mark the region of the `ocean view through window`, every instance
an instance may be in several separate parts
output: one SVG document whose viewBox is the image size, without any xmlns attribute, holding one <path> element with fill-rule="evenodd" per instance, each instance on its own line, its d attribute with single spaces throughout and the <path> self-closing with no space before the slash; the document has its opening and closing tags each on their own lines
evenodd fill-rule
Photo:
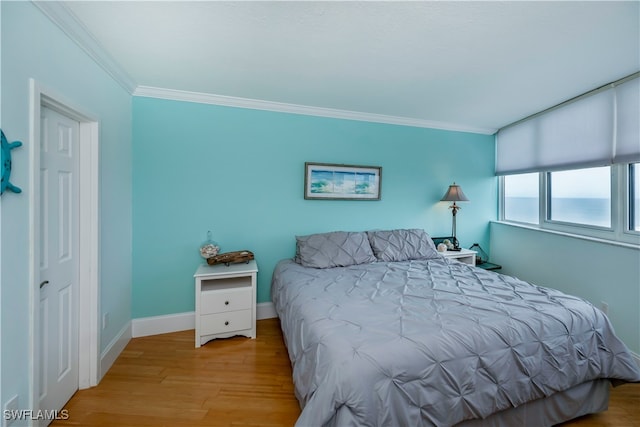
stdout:
<svg viewBox="0 0 640 427">
<path fill-rule="evenodd" d="M 548 220 L 572 223 L 611 228 L 611 171 L 609 167 L 592 168 L 552 172 L 548 174 L 550 204 Z"/>
<path fill-rule="evenodd" d="M 613 241 L 640 247 L 640 163 L 627 163 L 608 166 L 504 175 L 499 180 L 500 203 L 499 219 L 503 221 L 555 232 L 559 232 Z"/>
<path fill-rule="evenodd" d="M 528 174 L 508 175 L 504 177 L 504 219 L 507 220 L 535 224 L 539 223 L 539 173 L 526 173 Z"/>
<path fill-rule="evenodd" d="M 500 203 L 499 208 L 499 219 L 504 222 L 555 233 L 561 233 L 577 237 L 584 236 L 588 239 L 597 239 L 640 249 L 640 163 L 622 164 L 603 167 L 601 171 L 582 169 L 575 175 L 555 172 L 543 172 L 530 174 L 529 180 L 523 179 L 524 175 L 503 175 L 499 180 Z M 540 196 L 531 195 L 537 181 Z M 573 188 L 573 194 L 564 192 Z M 596 177 L 596 184 L 590 183 Z M 516 184 L 523 185 L 520 189 Z"/>
</svg>

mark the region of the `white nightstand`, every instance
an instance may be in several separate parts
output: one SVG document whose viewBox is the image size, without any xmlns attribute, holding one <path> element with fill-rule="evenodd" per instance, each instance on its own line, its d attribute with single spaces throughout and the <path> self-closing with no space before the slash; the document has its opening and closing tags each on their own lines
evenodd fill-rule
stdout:
<svg viewBox="0 0 640 427">
<path fill-rule="evenodd" d="M 242 335 L 252 338 L 256 338 L 256 296 L 257 266 L 254 259 L 246 263 L 232 264 L 228 266 L 221 264 L 212 266 L 202 265 L 198 268 L 195 274 L 195 347 L 199 347 L 210 340 L 217 338 L 224 338 L 236 335 Z"/>
<path fill-rule="evenodd" d="M 476 264 L 476 256 L 477 252 L 467 249 L 462 249 L 459 251 L 452 251 L 440 252 L 443 256 L 450 259 L 454 259 L 461 262 L 475 266 Z"/>
</svg>

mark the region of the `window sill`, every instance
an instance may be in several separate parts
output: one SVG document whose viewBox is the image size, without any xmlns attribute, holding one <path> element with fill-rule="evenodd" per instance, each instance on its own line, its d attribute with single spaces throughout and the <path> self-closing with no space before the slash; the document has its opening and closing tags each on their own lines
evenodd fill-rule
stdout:
<svg viewBox="0 0 640 427">
<path fill-rule="evenodd" d="M 578 239 L 621 247 L 640 250 L 640 245 L 631 243 L 611 240 L 588 236 L 543 228 L 537 226 L 497 220 L 495 221 L 491 221 L 492 223 L 541 232 Z"/>
</svg>

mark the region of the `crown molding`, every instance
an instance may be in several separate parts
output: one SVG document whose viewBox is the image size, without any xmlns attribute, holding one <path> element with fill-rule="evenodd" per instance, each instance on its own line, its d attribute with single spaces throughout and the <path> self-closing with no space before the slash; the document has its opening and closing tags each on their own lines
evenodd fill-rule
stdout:
<svg viewBox="0 0 640 427">
<path fill-rule="evenodd" d="M 138 86 L 132 94 L 135 96 L 215 105 L 286 113 L 351 120 L 390 124 L 405 126 L 474 133 L 491 135 L 495 133 L 496 129 L 479 128 L 442 122 L 376 114 L 344 110 L 276 102 L 228 96 L 144 86 Z"/>
<path fill-rule="evenodd" d="M 69 9 L 63 2 L 55 1 L 32 1 L 33 6 L 34 5 L 55 24 L 74 42 L 82 49 L 102 68 L 123 88 L 130 94 L 133 94 L 137 84 L 132 78 L 106 51 L 85 26 Z"/>
</svg>

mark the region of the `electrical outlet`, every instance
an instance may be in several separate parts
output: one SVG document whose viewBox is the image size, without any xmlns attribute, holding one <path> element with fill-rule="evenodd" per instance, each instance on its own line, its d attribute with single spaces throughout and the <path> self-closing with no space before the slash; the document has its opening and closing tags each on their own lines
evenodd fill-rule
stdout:
<svg viewBox="0 0 640 427">
<path fill-rule="evenodd" d="M 19 406 L 18 395 L 14 395 L 10 400 L 5 403 L 3 417 L 5 421 L 4 426 L 8 427 L 12 425 L 16 419 L 10 415 L 17 412 Z"/>
<path fill-rule="evenodd" d="M 110 314 L 111 313 L 107 312 L 103 314 L 102 324 L 102 328 L 103 330 L 107 328 L 109 324 L 109 320 Z"/>
<path fill-rule="evenodd" d="M 601 301 L 601 310 L 604 314 L 608 315 L 609 311 L 609 304 L 607 302 L 603 301 Z"/>
</svg>

